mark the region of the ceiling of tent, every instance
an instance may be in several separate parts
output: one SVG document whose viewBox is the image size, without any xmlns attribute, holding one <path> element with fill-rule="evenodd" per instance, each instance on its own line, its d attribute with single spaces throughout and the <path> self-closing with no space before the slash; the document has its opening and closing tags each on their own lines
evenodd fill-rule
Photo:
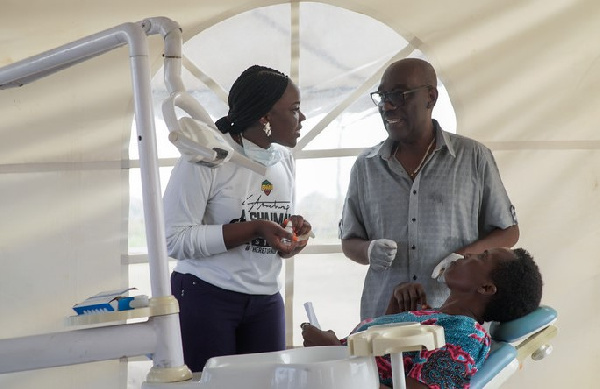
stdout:
<svg viewBox="0 0 600 389">
<path fill-rule="evenodd" d="M 507 140 L 544 141 L 598 140 L 597 132 L 589 130 L 594 126 L 585 109 L 600 103 L 596 91 L 600 85 L 598 48 L 590 44 L 591 37 L 598 36 L 597 16 L 600 5 L 592 0 L 524 1 L 463 1 L 449 5 L 432 0 L 419 2 L 401 1 L 376 1 L 362 2 L 334 1 L 324 2 L 369 15 L 394 29 L 423 52 L 435 65 L 443 82 L 449 89 L 459 122 L 472 135 L 482 140 L 495 141 Z M 125 22 L 141 20 L 153 16 L 167 16 L 179 22 L 187 39 L 221 20 L 256 6 L 275 5 L 277 1 L 175 1 L 162 3 L 155 1 L 108 2 L 38 1 L 25 2 L 12 0 L 4 2 L 1 17 L 0 66 L 55 47 L 78 38 Z M 369 32 L 361 28 L 345 29 L 343 25 L 340 32 L 350 40 L 368 36 Z M 335 36 L 339 28 L 331 26 L 327 34 Z M 350 51 L 344 60 L 352 60 L 354 53 Z M 569 102 L 569 115 L 565 115 L 565 102 Z M 160 57 L 155 57 L 155 69 L 160 65 Z M 572 127 L 567 137 L 564 127 Z M 318 37 L 326 42 L 327 33 Z"/>
</svg>

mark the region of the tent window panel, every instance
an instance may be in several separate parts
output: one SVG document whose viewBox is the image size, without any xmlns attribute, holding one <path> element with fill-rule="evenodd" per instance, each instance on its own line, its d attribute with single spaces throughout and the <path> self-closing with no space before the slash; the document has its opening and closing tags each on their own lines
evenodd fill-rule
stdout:
<svg viewBox="0 0 600 389">
<path fill-rule="evenodd" d="M 369 110 L 376 111 L 368 96 L 367 92 L 373 89 L 373 82 L 367 82 L 374 74 L 384 67 L 386 62 L 397 53 L 408 46 L 408 42 L 389 27 L 365 15 L 355 13 L 347 10 L 318 3 L 303 3 L 300 8 L 300 85 L 302 92 L 302 108 L 311 124 L 316 124 L 320 118 L 328 114 L 358 89 L 362 89 L 359 100 L 353 105 L 349 113 L 362 113 Z M 307 125 L 307 130 L 315 126 Z"/>
<path fill-rule="evenodd" d="M 147 240 L 145 229 L 145 221 L 143 207 L 142 195 L 141 172 L 139 168 L 131 168 L 129 175 L 130 199 L 129 205 L 128 234 L 128 254 L 138 254 L 147 253 Z M 163 195 L 171 173 L 172 167 L 161 167 L 159 170 L 159 176 L 161 187 L 161 193 Z"/>
<path fill-rule="evenodd" d="M 222 87 L 228 91 L 235 80 L 243 70 L 255 64 L 271 67 L 289 74 L 291 66 L 291 13 L 289 3 L 267 7 L 257 8 L 232 17 L 220 22 L 201 32 L 187 41 L 183 47 L 184 55 L 188 58 L 204 73 L 211 77 Z"/>
<path fill-rule="evenodd" d="M 360 321 L 360 301 L 364 279 L 368 266 L 361 265 L 350 260 L 341 254 L 301 255 L 296 256 L 295 265 L 294 301 L 293 312 L 294 346 L 302 346 L 302 340 L 300 324 L 308 321 L 303 305 L 306 301 L 311 301 L 322 329 L 335 331 L 339 338 L 347 336 L 350 332 Z"/>
<path fill-rule="evenodd" d="M 297 197 L 296 212 L 303 215 L 311 224 L 319 243 L 339 243 L 338 234 L 338 224 L 349 180 L 349 171 L 356 157 L 343 157 L 341 158 L 326 158 L 302 159 L 297 161 L 296 172 L 296 193 Z"/>
</svg>

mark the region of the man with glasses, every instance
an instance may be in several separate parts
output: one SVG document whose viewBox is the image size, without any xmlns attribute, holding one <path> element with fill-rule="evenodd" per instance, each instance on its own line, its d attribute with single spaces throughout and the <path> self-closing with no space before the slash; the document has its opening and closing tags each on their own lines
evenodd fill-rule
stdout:
<svg viewBox="0 0 600 389">
<path fill-rule="evenodd" d="M 430 63 L 416 58 L 405 58 L 390 65 L 384 73 L 377 91 L 370 94 L 373 102 L 377 105 L 388 135 L 387 139 L 359 155 L 352 169 L 340 226 L 343 253 L 350 259 L 369 266 L 365 279 L 361 305 L 361 319 L 383 315 L 394 287 L 403 282 L 417 282 L 424 286 L 430 306 L 437 307 L 449 296 L 447 287 L 430 276 L 438 263 L 453 253 L 481 253 L 491 247 L 513 247 L 520 237 L 514 208 L 507 194 L 491 151 L 482 144 L 471 139 L 444 131 L 431 115 L 438 96 L 436 72 Z M 418 298 L 416 292 L 407 299 Z"/>
</svg>

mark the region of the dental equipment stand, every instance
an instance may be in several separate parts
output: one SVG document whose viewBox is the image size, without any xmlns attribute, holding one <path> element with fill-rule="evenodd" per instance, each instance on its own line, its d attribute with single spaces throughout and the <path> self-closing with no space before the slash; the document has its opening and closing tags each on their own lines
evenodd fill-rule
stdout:
<svg viewBox="0 0 600 389">
<path fill-rule="evenodd" d="M 264 167 L 233 151 L 221 137 L 210 117 L 199 103 L 186 93 L 181 78 L 181 54 L 182 44 L 181 31 L 177 23 L 162 16 L 133 23 L 125 23 L 4 67 L 0 68 L 0 90 L 22 86 L 128 44 L 133 88 L 135 119 L 140 161 L 144 213 L 150 271 L 151 296 L 148 307 L 128 311 L 91 314 L 69 317 L 67 323 L 73 325 L 104 325 L 106 326 L 0 340 L 0 374 L 139 356 L 152 355 L 153 365 L 147 377 L 147 382 L 170 382 L 185 381 L 192 378 L 191 370 L 184 364 L 179 324 L 177 299 L 171 296 L 157 151 L 155 126 L 151 90 L 147 35 L 163 35 L 165 46 L 165 82 L 172 97 L 165 101 L 163 109 L 171 140 L 189 160 L 213 166 L 229 161 L 243 165 L 258 172 L 264 172 Z M 145 323 L 122 324 L 126 319 L 149 318 Z M 178 119 L 175 110 L 177 106 L 192 117 Z M 73 347 L 64 347 L 65 343 Z"/>
<path fill-rule="evenodd" d="M 154 363 L 147 377 L 148 382 L 169 382 L 189 380 L 193 375 L 184 363 L 179 325 L 177 300 L 170 294 L 169 276 L 157 155 L 154 116 L 152 107 L 147 35 L 162 34 L 168 42 L 171 33 L 179 34 L 179 25 L 165 18 L 153 18 L 135 23 L 126 23 L 4 67 L 0 69 L 0 89 L 18 87 L 128 44 L 132 79 L 136 128 L 142 177 L 143 202 L 151 281 L 150 307 L 142 313 L 149 315 L 148 321 L 136 324 L 123 324 L 0 340 L 0 373 L 9 373 L 44 368 L 152 354 Z M 93 323 L 121 321 L 134 316 L 109 314 L 94 314 Z M 82 324 L 87 324 L 89 319 L 82 316 Z M 134 310 L 130 314 L 138 316 L 141 312 Z"/>
</svg>

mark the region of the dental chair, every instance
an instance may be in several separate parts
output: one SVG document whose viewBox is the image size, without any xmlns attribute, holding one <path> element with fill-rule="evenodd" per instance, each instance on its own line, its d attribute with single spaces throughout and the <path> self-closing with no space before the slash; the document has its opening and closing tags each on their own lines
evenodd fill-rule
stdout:
<svg viewBox="0 0 600 389">
<path fill-rule="evenodd" d="M 540 361 L 553 351 L 549 341 L 557 335 L 557 328 L 553 325 L 557 319 L 557 311 L 546 305 L 542 305 L 538 309 L 524 317 L 505 323 L 492 323 L 489 330 L 492 340 L 492 349 L 483 367 L 471 379 L 471 389 L 489 389 L 498 388 L 518 370 L 530 356 L 533 361 Z"/>
<path fill-rule="evenodd" d="M 394 389 L 406 388 L 402 363 L 402 352 L 425 348 L 439 347 L 445 343 L 443 332 L 436 326 L 423 326 L 418 324 L 400 325 L 370 327 L 367 331 L 351 335 L 347 346 L 330 346 L 299 348 L 269 353 L 225 356 L 212 358 L 207 364 L 202 375 L 196 374 L 191 381 L 167 384 L 144 383 L 142 389 L 208 389 L 238 387 L 250 389 L 379 389 L 377 370 L 373 355 L 391 354 L 392 360 Z M 504 323 L 491 323 L 489 332 L 492 338 L 492 350 L 482 369 L 475 374 L 471 381 L 471 389 L 492 389 L 501 387 L 513 374 L 519 370 L 528 358 L 539 361 L 551 353 L 550 340 L 556 336 L 558 330 L 554 325 L 557 319 L 557 312 L 549 306 L 543 305 L 525 317 Z"/>
</svg>

